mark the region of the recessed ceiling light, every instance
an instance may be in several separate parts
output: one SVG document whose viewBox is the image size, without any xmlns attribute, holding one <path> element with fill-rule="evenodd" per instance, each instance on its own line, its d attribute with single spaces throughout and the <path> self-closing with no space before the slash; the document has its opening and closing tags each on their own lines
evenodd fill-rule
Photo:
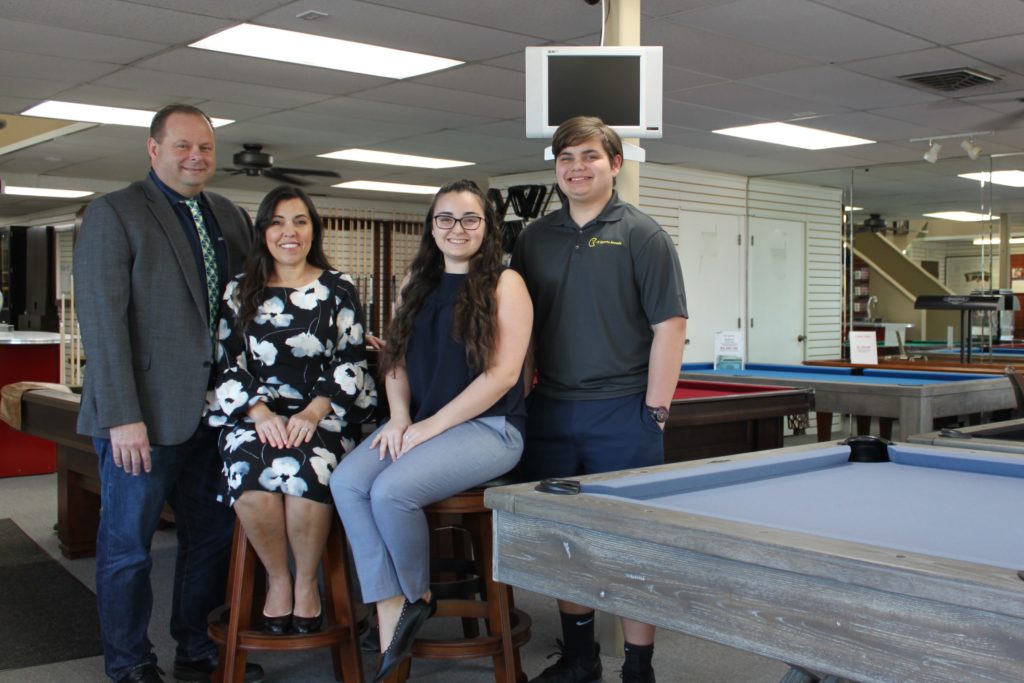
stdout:
<svg viewBox="0 0 1024 683">
<path fill-rule="evenodd" d="M 148 128 L 156 112 L 144 110 L 83 104 L 51 100 L 43 102 L 23 112 L 22 115 L 97 123 L 134 126 Z M 214 128 L 232 123 L 234 120 L 210 117 Z"/>
<path fill-rule="evenodd" d="M 1024 171 L 1020 170 L 1004 170 L 1000 171 L 958 174 L 958 177 L 981 182 L 982 184 L 989 182 L 993 184 L 1014 187 L 1024 187 Z"/>
<path fill-rule="evenodd" d="M 191 47 L 233 54 L 397 79 L 408 78 L 460 65 L 465 62 L 435 56 L 320 36 L 316 35 L 243 23 L 212 35 L 189 45 Z"/>
<path fill-rule="evenodd" d="M 10 186 L 3 186 L 3 195 L 9 195 L 26 196 L 52 198 L 65 198 L 70 199 L 79 198 L 94 194 L 92 191 L 82 191 L 32 187 Z"/>
<path fill-rule="evenodd" d="M 384 182 L 359 180 L 360 181 L 349 181 L 333 185 L 332 187 L 347 189 L 352 189 L 376 191 L 415 194 L 434 194 L 441 188 L 433 186 L 416 185 Z"/>
<path fill-rule="evenodd" d="M 964 211 L 947 211 L 945 212 L 927 213 L 922 215 L 926 217 L 963 222 L 976 222 L 985 221 L 991 219 L 991 214 L 983 214 Z"/>
<path fill-rule="evenodd" d="M 775 122 L 713 130 L 714 133 L 811 150 L 818 150 L 874 143 L 876 141 L 780 122 Z"/>
<path fill-rule="evenodd" d="M 852 206 L 844 206 L 844 211 L 851 212 L 858 211 L 862 211 L 864 207 Z"/>
<path fill-rule="evenodd" d="M 411 167 L 435 169 L 474 165 L 474 162 L 470 162 L 410 155 L 362 149 L 352 148 L 319 155 L 319 157 L 353 161 Z"/>
</svg>

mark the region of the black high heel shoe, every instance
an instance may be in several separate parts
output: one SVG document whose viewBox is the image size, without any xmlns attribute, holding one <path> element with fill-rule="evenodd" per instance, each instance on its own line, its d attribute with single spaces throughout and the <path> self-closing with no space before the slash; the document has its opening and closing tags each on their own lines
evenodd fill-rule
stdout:
<svg viewBox="0 0 1024 683">
<path fill-rule="evenodd" d="M 388 676 L 410 653 L 417 634 L 428 619 L 436 613 L 437 603 L 435 596 L 431 596 L 430 601 L 426 602 L 421 599 L 411 604 L 406 598 L 390 643 L 381 655 L 373 683 L 378 683 Z"/>
<path fill-rule="evenodd" d="M 277 636 L 287 634 L 291 631 L 293 623 L 293 617 L 292 612 L 282 616 L 272 617 L 262 614 L 262 630 L 267 633 Z"/>
<path fill-rule="evenodd" d="M 321 604 L 321 609 L 317 615 L 313 617 L 301 617 L 294 614 L 292 618 L 292 632 L 296 634 L 300 634 L 304 635 L 318 632 L 322 629 L 323 623 L 323 608 Z"/>
</svg>

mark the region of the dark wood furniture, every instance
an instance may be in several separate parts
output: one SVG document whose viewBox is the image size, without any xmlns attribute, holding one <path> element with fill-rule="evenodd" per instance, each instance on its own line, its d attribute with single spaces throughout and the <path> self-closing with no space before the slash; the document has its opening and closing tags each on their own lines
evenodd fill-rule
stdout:
<svg viewBox="0 0 1024 683">
<path fill-rule="evenodd" d="M 213 611 L 209 618 L 209 636 L 219 647 L 220 667 L 213 679 L 221 683 L 243 683 L 247 656 L 249 651 L 298 651 L 330 647 L 334 678 L 339 681 L 363 681 L 363 675 L 355 607 L 349 593 L 349 570 L 346 539 L 338 519 L 334 517 L 322 560 L 324 625 L 321 631 L 310 634 L 271 635 L 260 630 L 263 604 L 256 596 L 264 594 L 257 585 L 264 577 L 258 556 L 248 540 L 240 523 L 236 521 L 225 605 Z"/>
</svg>

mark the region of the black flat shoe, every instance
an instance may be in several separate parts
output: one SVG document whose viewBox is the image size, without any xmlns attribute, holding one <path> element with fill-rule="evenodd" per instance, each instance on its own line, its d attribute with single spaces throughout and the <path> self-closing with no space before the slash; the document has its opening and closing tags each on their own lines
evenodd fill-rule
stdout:
<svg viewBox="0 0 1024 683">
<path fill-rule="evenodd" d="M 373 683 L 378 683 L 388 676 L 410 653 L 417 634 L 428 619 L 436 612 L 437 603 L 433 595 L 428 603 L 421 599 L 411 604 L 405 600 L 394 634 L 387 648 L 381 655 Z"/>
<path fill-rule="evenodd" d="M 262 614 L 262 630 L 272 635 L 285 635 L 291 632 L 293 625 L 293 615 L 290 613 L 282 616 L 272 617 Z"/>
<path fill-rule="evenodd" d="M 321 606 L 320 612 L 314 617 L 302 617 L 295 615 L 292 616 L 292 632 L 296 634 L 309 634 L 319 632 L 323 624 L 323 610 Z"/>
</svg>

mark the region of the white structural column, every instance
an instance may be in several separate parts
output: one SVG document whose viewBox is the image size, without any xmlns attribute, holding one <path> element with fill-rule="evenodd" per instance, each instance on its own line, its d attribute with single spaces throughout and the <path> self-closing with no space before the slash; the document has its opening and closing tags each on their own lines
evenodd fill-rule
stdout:
<svg viewBox="0 0 1024 683">
<path fill-rule="evenodd" d="M 641 15 L 640 10 L 641 0 L 604 0 L 603 7 L 608 17 L 605 26 L 605 46 L 641 46 Z M 616 181 L 616 189 L 621 199 L 639 208 L 639 162 L 625 160 Z M 623 141 L 639 146 L 639 139 L 631 138 Z"/>
<path fill-rule="evenodd" d="M 604 28 L 606 46 L 641 46 L 641 26 L 640 0 L 604 0 L 602 7 L 608 17 Z M 624 639 L 619 619 L 602 612 L 597 612 L 596 635 L 603 654 L 615 657 L 622 657 Z M 640 180 L 639 161 L 623 161 L 622 168 L 616 179 L 616 189 L 621 199 L 639 208 L 639 190 Z M 639 138 L 629 138 L 622 141 L 639 145 Z"/>
</svg>

